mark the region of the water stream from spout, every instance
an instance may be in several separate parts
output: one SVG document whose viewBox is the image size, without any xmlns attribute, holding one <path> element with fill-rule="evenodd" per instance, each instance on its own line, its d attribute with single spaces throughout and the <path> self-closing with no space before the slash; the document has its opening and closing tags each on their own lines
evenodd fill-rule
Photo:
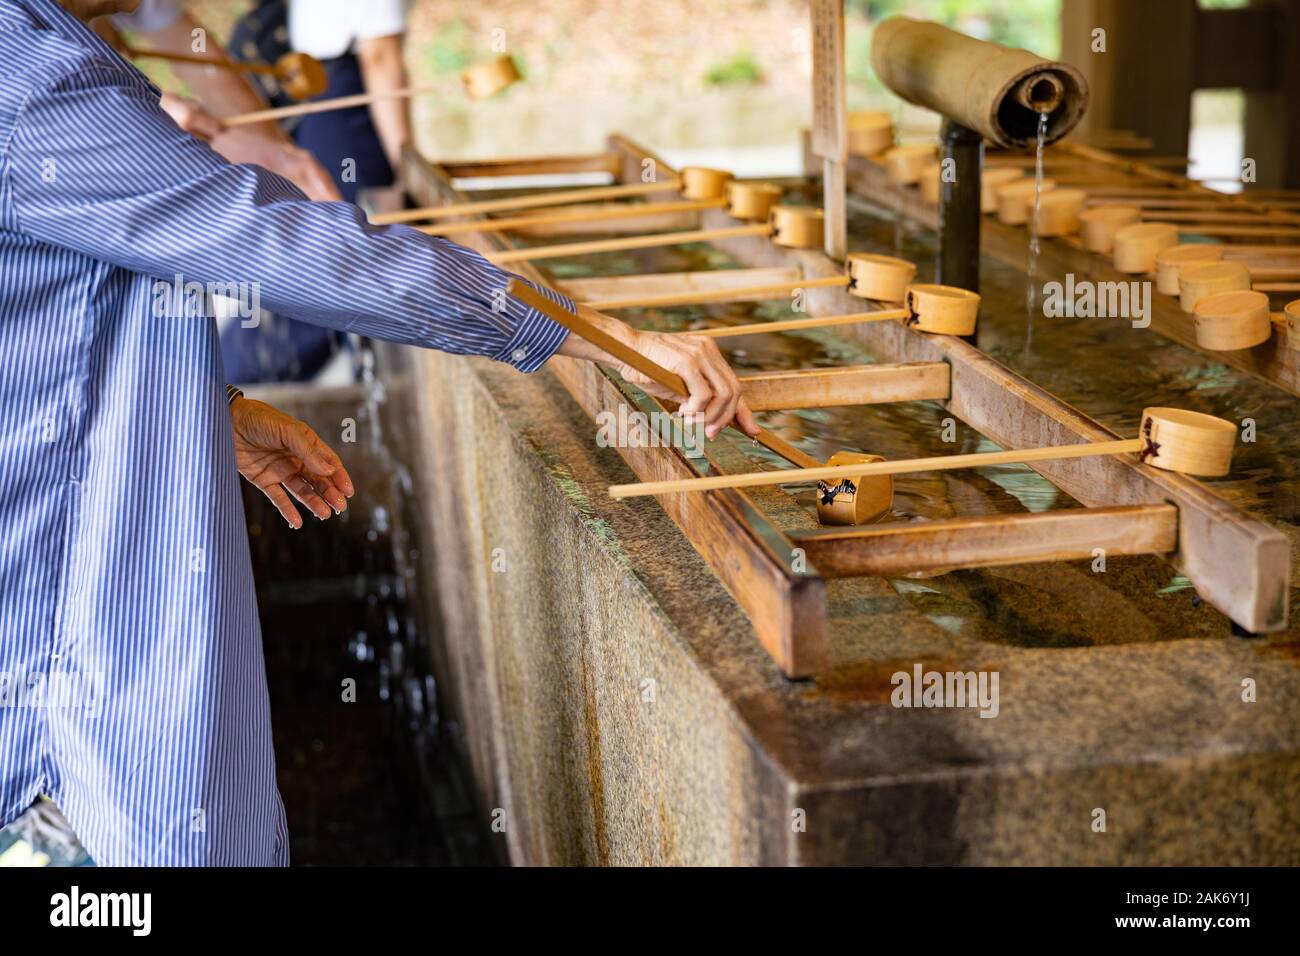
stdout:
<svg viewBox="0 0 1300 956">
<path fill-rule="evenodd" d="M 1026 270 L 1027 280 L 1027 292 L 1026 296 L 1027 318 L 1024 349 L 1029 354 L 1032 345 L 1034 320 L 1038 305 L 1037 296 L 1037 271 L 1040 252 L 1039 222 L 1044 174 L 1044 152 L 1048 130 L 1049 114 L 1045 112 L 1039 114 L 1036 150 L 1034 207 L 1030 221 L 1030 234 L 1028 258 Z"/>
</svg>

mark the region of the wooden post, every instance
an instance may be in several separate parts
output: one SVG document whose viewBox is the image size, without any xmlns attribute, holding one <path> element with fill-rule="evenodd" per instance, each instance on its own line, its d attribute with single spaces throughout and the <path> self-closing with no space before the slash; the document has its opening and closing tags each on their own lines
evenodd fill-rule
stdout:
<svg viewBox="0 0 1300 956">
<path fill-rule="evenodd" d="M 812 151 L 823 159 L 823 199 L 825 219 L 824 252 L 833 259 L 842 262 L 847 253 L 846 179 L 844 165 L 848 159 L 847 136 L 847 113 L 844 52 L 844 0 L 811 0 L 813 109 Z"/>
</svg>

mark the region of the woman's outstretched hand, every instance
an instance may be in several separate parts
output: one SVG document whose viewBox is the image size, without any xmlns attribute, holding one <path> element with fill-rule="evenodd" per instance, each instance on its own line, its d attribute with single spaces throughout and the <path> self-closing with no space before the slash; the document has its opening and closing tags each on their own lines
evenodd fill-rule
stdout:
<svg viewBox="0 0 1300 956">
<path fill-rule="evenodd" d="M 703 417 L 707 436 L 711 438 L 732 422 L 746 434 L 755 435 L 760 428 L 742 397 L 740 382 L 714 342 L 708 338 L 638 331 L 624 323 L 579 304 L 578 314 L 636 351 L 679 376 L 687 386 L 689 396 L 685 397 L 665 388 L 576 335 L 570 335 L 559 352 L 607 364 L 617 369 L 624 378 L 655 396 L 680 402 L 679 413 L 685 418 Z"/>
<path fill-rule="evenodd" d="M 303 520 L 290 496 L 304 505 L 320 520 L 347 509 L 347 498 L 355 494 L 352 481 L 337 455 L 304 423 L 264 403 L 239 396 L 230 405 L 237 468 L 243 477 L 258 487 L 277 508 L 292 528 L 301 529 Z"/>
</svg>

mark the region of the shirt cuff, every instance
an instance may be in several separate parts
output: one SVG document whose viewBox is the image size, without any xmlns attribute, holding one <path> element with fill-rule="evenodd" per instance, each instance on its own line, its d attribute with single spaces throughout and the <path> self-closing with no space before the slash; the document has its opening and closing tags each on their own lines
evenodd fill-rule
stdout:
<svg viewBox="0 0 1300 956">
<path fill-rule="evenodd" d="M 508 294 L 504 294 L 505 316 L 511 320 L 515 331 L 507 342 L 492 358 L 524 372 L 532 372 L 540 367 L 562 346 L 570 331 L 541 312 L 526 305 Z M 577 311 L 573 300 L 547 287 L 528 282 L 530 286 L 550 300 L 570 311 Z"/>
</svg>

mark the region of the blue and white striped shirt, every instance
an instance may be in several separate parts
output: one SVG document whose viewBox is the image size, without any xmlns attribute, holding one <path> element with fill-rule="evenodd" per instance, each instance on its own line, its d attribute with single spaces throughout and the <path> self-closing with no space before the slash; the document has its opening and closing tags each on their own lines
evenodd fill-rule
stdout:
<svg viewBox="0 0 1300 956">
<path fill-rule="evenodd" d="M 54 797 L 95 860 L 103 864 L 273 864 L 287 861 L 283 811 L 276 784 L 260 632 L 215 324 L 208 318 L 156 316 L 158 280 L 255 287 L 268 310 L 333 328 L 452 352 L 490 356 L 530 372 L 546 361 L 566 336 L 564 329 L 501 293 L 508 275 L 471 251 L 404 227 L 373 228 L 354 206 L 308 202 L 290 183 L 256 167 L 231 165 L 175 126 L 158 106 L 158 91 L 53 0 L 0 0 L 0 825 L 10 822 L 42 791 Z"/>
</svg>

